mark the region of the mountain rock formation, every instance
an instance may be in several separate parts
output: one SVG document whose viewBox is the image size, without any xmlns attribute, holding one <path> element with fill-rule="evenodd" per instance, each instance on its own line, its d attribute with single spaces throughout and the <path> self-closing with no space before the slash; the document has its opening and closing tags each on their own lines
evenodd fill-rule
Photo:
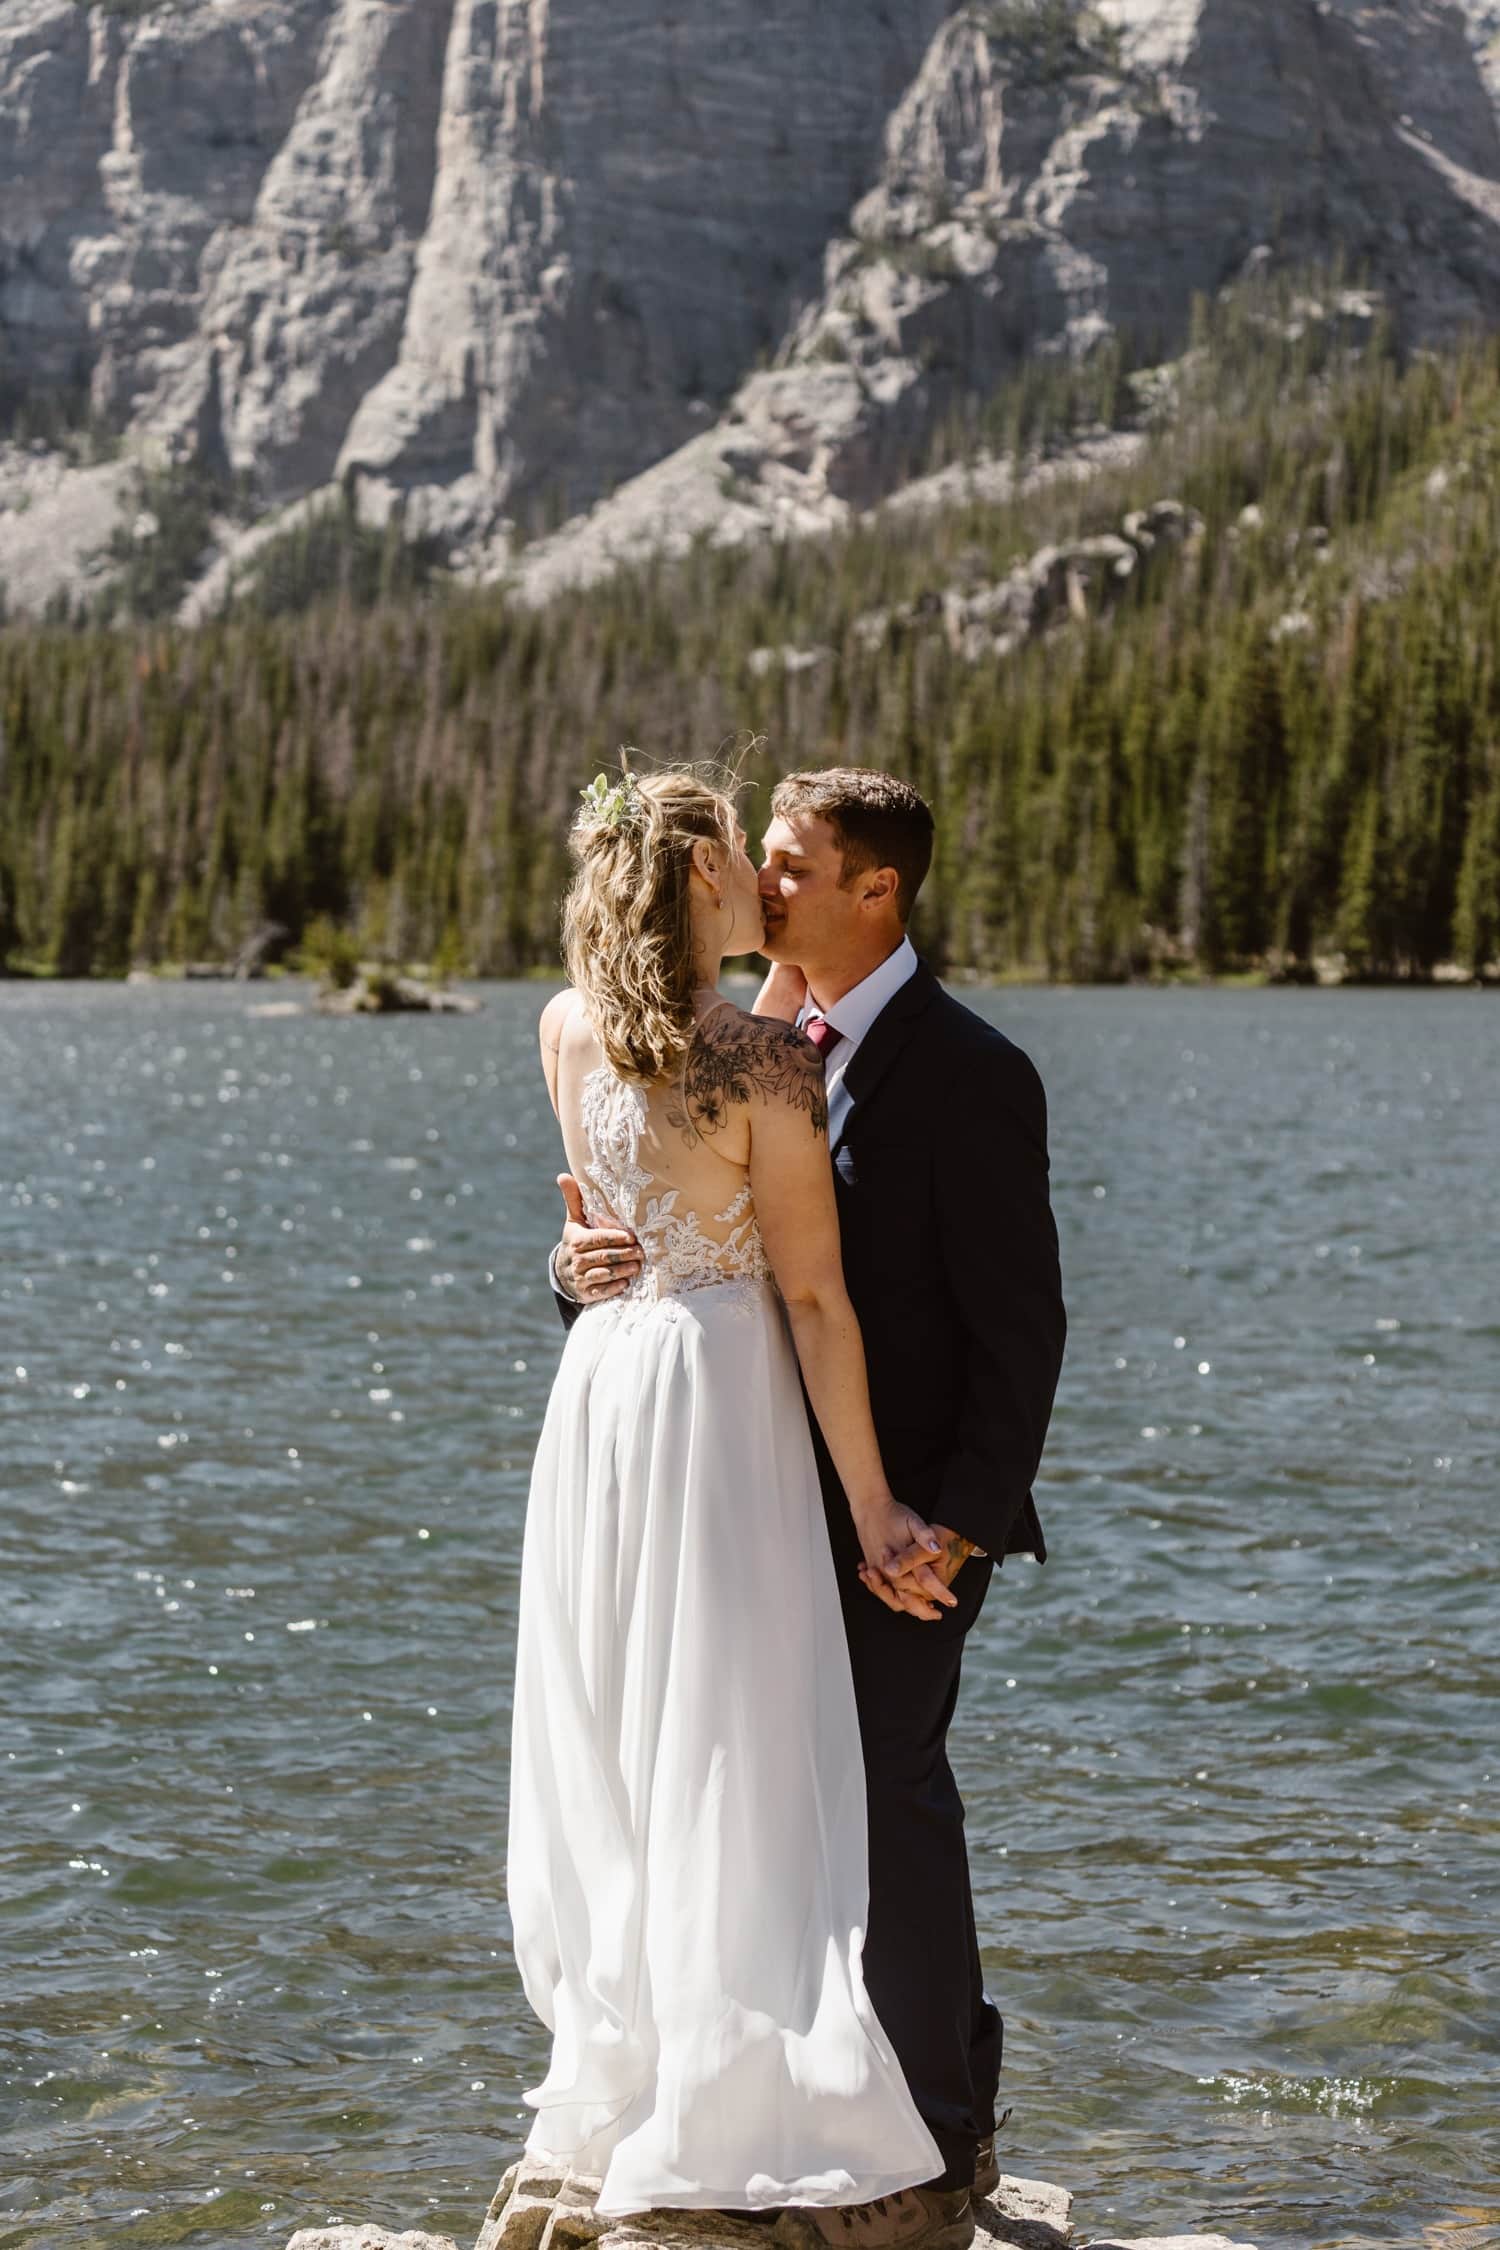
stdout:
<svg viewBox="0 0 1500 2250">
<path fill-rule="evenodd" d="M 57 398 L 152 456 L 235 477 L 267 516 L 332 485 L 443 539 L 456 563 L 491 572 L 509 561 L 508 525 L 595 515 L 530 566 L 542 588 L 665 538 L 815 525 L 878 498 L 908 474 L 936 415 L 1038 350 L 1082 349 L 1112 328 L 1180 346 L 1194 292 L 1218 289 L 1254 260 L 1345 260 L 1417 338 L 1493 320 L 1500 305 L 1500 5 L 1482 0 L 964 0 L 281 0 L 0 0 L 0 417 Z M 24 606 L 71 554 L 121 482 L 0 452 L 0 572 Z"/>
</svg>

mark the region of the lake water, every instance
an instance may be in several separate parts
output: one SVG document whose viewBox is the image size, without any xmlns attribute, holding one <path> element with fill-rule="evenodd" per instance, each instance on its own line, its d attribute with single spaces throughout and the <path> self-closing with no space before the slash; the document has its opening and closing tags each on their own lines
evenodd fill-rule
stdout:
<svg viewBox="0 0 1500 2250">
<path fill-rule="evenodd" d="M 534 1055 L 542 987 L 486 987 L 477 1017 L 341 1021 L 251 1014 L 301 986 L 0 986 L 0 2249 L 272 2244 L 333 2214 L 472 2235 L 524 2128 L 518 2092 L 540 2074 L 543 2048 L 508 1961 L 502 1865 L 513 1609 L 528 1461 L 561 1337 L 545 1282 L 558 1150 Z M 973 1638 L 958 1743 L 989 1982 L 1007 2017 L 1004 2166 L 1071 2186 L 1080 2235 L 1213 2228 L 1280 2250 L 1402 2243 L 1457 2250 L 1500 2239 L 1497 1496 L 1500 1455 L 1500 1008 L 1479 995 L 1142 992 L 982 993 L 974 1002 L 1032 1052 L 1047 1080 L 1072 1337 L 1039 1499 L 1053 1555 L 1005 1567 Z"/>
</svg>

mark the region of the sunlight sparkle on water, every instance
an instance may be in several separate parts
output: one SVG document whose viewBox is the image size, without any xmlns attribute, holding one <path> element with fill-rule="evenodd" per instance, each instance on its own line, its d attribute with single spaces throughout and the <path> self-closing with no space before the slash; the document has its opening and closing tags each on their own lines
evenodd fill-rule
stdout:
<svg viewBox="0 0 1500 2250">
<path fill-rule="evenodd" d="M 490 988 L 481 1017 L 421 1022 L 250 1018 L 238 991 L 0 986 L 0 1327 L 7 1455 L 0 1555 L 16 1842 L 45 1873 L 19 1888 L 15 1979 L 32 2041 L 8 2148 L 31 2240 L 76 2250 L 145 2201 L 165 2241 L 214 2180 L 274 2160 L 277 2231 L 460 2180 L 439 2230 L 468 2241 L 526 2115 L 496 2131 L 484 2090 L 536 2082 L 543 2048 L 503 1945 L 505 1745 L 519 1537 L 530 1452 L 561 1338 L 547 1287 L 556 1132 L 534 1064 L 539 992 Z M 1027 2130 L 1013 2163 L 1078 2188 L 1081 2229 L 1238 2234 L 1271 2250 L 1416 2237 L 1434 2220 L 1431 2180 L 1500 2170 L 1500 2128 L 1485 2086 L 1492 1829 L 1479 1762 L 1500 1677 L 1490 1518 L 1500 1467 L 1490 1246 L 1499 1234 L 1500 1043 L 1476 1040 L 1467 1004 L 1415 995 L 966 992 L 1036 1058 L 1046 1085 L 1072 1336 L 1037 1500 L 1053 1554 L 999 1570 L 969 1650 L 957 1739 L 988 1984 L 1007 2014 L 1006 2067 Z M 1469 1098 L 1418 1148 L 1405 1094 L 1417 1065 Z M 131 2144 L 70 2129 L 67 2088 L 108 2106 L 130 2096 Z M 213 2228 L 215 2250 L 249 2250 L 267 2227 L 251 2202 Z M 205 1645 L 256 1606 L 273 1621 L 230 1662 Z"/>
</svg>

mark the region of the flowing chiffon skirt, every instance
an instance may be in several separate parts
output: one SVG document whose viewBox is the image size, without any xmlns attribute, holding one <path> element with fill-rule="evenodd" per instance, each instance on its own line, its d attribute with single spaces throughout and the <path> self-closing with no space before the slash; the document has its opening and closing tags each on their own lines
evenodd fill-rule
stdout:
<svg viewBox="0 0 1500 2250">
<path fill-rule="evenodd" d="M 861 1957 L 868 1893 L 866 1807 L 859 1732 L 841 1615 L 796 1363 L 780 1299 L 765 1283 L 736 1281 L 592 1307 L 571 1328 L 535 1458 L 523 1554 L 512 1760 L 508 1887 L 516 1955 L 528 2000 L 554 2037 L 549 2072 L 526 2100 L 538 2110 L 528 2151 L 602 2181 L 600 2212 L 861 2202 L 936 2176 L 943 2166 L 864 1990 Z"/>
</svg>

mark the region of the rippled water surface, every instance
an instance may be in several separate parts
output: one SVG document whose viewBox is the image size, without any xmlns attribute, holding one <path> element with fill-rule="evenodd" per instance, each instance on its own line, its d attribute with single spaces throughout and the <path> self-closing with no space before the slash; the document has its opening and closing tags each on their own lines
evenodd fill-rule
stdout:
<svg viewBox="0 0 1500 2250">
<path fill-rule="evenodd" d="M 541 989 L 487 987 L 475 1018 L 338 1021 L 252 1012 L 303 987 L 0 987 L 0 1933 L 0 2248 L 266 2243 L 335 2213 L 474 2236 L 543 2054 L 508 1961 L 502 1869 L 510 1660 L 526 1467 L 561 1338 L 545 1283 L 558 1149 L 534 1057 Z M 1499 2229 L 1496 1468 L 1500 1449 L 1500 1012 L 1482 997 L 1455 995 L 1064 992 L 977 997 L 1043 1067 L 1073 1332 L 1040 1498 L 1052 1559 L 1006 1566 L 972 1641 L 959 1741 L 989 1981 L 1007 2016 L 1007 2167 L 1072 2186 L 1082 2235 L 1210 2227 L 1285 2250 L 1396 2242 L 1469 2250 Z M 975 1255 L 1003 1260 L 975 1180 Z"/>
</svg>

